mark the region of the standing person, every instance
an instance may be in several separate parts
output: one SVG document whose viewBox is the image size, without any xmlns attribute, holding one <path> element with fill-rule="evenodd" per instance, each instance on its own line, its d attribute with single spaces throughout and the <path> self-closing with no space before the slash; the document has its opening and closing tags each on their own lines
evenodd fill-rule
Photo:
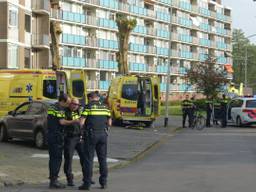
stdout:
<svg viewBox="0 0 256 192">
<path fill-rule="evenodd" d="M 62 154 L 64 143 L 64 133 L 63 133 L 65 125 L 69 125 L 77 122 L 77 120 L 73 120 L 71 121 L 65 120 L 65 108 L 69 106 L 70 101 L 69 97 L 65 94 L 61 94 L 58 99 L 58 102 L 49 107 L 48 112 L 47 120 L 48 134 L 48 139 L 49 161 L 49 176 L 50 182 L 49 187 L 52 188 L 64 188 L 65 186 L 58 181 L 58 176 L 60 169 L 62 161 Z"/>
<path fill-rule="evenodd" d="M 214 115 L 213 122 L 215 125 L 218 125 L 218 122 L 221 118 L 221 106 L 220 99 L 218 98 L 216 99 L 214 99 L 213 104 L 213 111 Z"/>
<path fill-rule="evenodd" d="M 211 122 L 212 108 L 212 99 L 208 99 L 204 102 L 206 102 L 206 111 L 207 115 L 206 120 L 206 127 L 211 127 Z"/>
<path fill-rule="evenodd" d="M 70 186 L 74 186 L 72 168 L 72 162 L 75 149 L 80 159 L 80 163 L 82 167 L 82 171 L 84 176 L 85 170 L 83 165 L 84 159 L 83 150 L 83 146 L 81 138 L 82 134 L 81 136 L 80 122 L 78 122 L 67 126 L 65 126 L 64 135 L 65 133 L 64 142 L 64 160 L 65 158 L 64 165 L 64 172 L 66 176 L 67 180 L 67 185 Z M 65 114 L 66 120 L 79 120 L 81 116 L 81 114 L 79 100 L 75 98 L 72 98 L 69 107 L 65 110 Z"/>
<path fill-rule="evenodd" d="M 85 121 L 84 125 L 85 149 L 85 159 L 84 163 L 85 169 L 85 177 L 84 182 L 79 188 L 79 190 L 89 190 L 91 182 L 93 170 L 93 165 L 94 151 L 96 150 L 97 155 L 99 163 L 99 167 L 100 175 L 99 182 L 103 190 L 107 187 L 107 178 L 108 174 L 107 161 L 107 139 L 108 135 L 107 132 L 108 128 L 112 123 L 109 109 L 104 105 L 99 102 L 99 97 L 96 93 L 92 93 L 91 97 L 91 101 L 83 112 L 82 115 Z"/>
<path fill-rule="evenodd" d="M 182 123 L 183 128 L 186 128 L 186 125 L 185 127 L 187 116 L 189 120 L 189 127 L 193 126 L 192 125 L 192 119 L 191 117 L 193 104 L 191 100 L 189 100 L 189 95 L 186 95 L 186 96 L 185 100 L 182 101 L 182 105 L 183 119 L 183 125 Z"/>
<path fill-rule="evenodd" d="M 227 124 L 227 106 L 228 100 L 226 98 L 225 94 L 223 94 L 221 102 L 221 124 L 223 128 L 225 128 Z"/>
</svg>

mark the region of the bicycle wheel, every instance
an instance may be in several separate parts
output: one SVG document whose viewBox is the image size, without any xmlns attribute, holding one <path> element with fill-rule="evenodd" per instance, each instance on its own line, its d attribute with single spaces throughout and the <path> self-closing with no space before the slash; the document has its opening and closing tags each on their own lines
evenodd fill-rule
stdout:
<svg viewBox="0 0 256 192">
<path fill-rule="evenodd" d="M 197 126 L 195 126 L 197 130 L 201 130 L 204 129 L 206 124 L 205 125 L 206 121 L 206 120 L 204 116 L 198 116 L 197 118 L 196 125 Z"/>
</svg>

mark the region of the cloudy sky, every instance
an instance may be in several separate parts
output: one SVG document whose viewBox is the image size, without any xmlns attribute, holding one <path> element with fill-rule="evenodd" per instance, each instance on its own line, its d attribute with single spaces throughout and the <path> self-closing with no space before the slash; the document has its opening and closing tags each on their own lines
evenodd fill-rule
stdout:
<svg viewBox="0 0 256 192">
<path fill-rule="evenodd" d="M 232 14 L 233 24 L 233 28 L 238 28 L 242 29 L 245 33 L 246 36 L 253 35 L 251 34 L 256 34 L 256 2 L 253 2 L 253 0 L 222 0 L 222 4 L 231 8 L 232 8 Z M 252 42 L 256 43 L 256 37 L 254 37 L 250 39 Z"/>
</svg>

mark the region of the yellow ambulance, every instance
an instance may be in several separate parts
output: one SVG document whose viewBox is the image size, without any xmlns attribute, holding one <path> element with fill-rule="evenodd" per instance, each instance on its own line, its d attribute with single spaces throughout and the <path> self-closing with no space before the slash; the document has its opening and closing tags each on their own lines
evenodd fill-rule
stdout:
<svg viewBox="0 0 256 192">
<path fill-rule="evenodd" d="M 124 121 L 130 122 L 137 123 L 141 122 L 147 126 L 150 126 L 153 122 L 159 115 L 160 111 L 160 90 L 159 81 L 158 77 L 154 76 L 125 75 L 127 76 L 123 76 L 117 77 L 111 81 L 111 84 L 109 89 L 108 98 L 108 103 L 111 110 L 114 122 L 119 123 L 126 122 Z"/>
<path fill-rule="evenodd" d="M 85 103 L 86 88 L 84 71 L 80 70 L 68 70 L 58 71 L 56 77 L 56 72 L 51 70 L 23 70 L 16 69 L 12 70 L 0 70 L 0 116 L 3 116 L 16 107 L 21 103 L 30 99 L 35 100 L 53 99 L 57 99 L 57 95 L 59 95 L 61 91 L 68 94 L 72 97 L 76 97 L 80 99 L 82 103 Z M 59 87 L 57 87 L 57 81 L 59 81 Z"/>
</svg>

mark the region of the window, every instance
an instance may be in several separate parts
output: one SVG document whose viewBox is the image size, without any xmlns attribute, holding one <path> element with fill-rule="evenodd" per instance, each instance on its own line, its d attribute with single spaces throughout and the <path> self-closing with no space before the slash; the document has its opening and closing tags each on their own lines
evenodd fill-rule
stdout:
<svg viewBox="0 0 256 192">
<path fill-rule="evenodd" d="M 38 115 L 42 113 L 43 111 L 43 104 L 41 103 L 34 102 L 36 103 L 32 103 L 29 108 L 26 114 L 27 115 Z"/>
<path fill-rule="evenodd" d="M 14 26 L 14 27 L 18 26 L 18 9 L 14 8 L 10 8 L 12 9 L 9 9 L 9 24 L 10 26 Z"/>
<path fill-rule="evenodd" d="M 72 84 L 73 95 L 76 97 L 83 97 L 84 95 L 84 82 L 80 80 L 75 80 L 77 81 L 73 81 Z"/>
<path fill-rule="evenodd" d="M 56 80 L 44 80 L 43 83 L 43 96 L 47 98 L 53 99 L 57 98 L 57 94 L 56 91 L 57 89 Z"/>
<path fill-rule="evenodd" d="M 124 84 L 122 88 L 122 98 L 129 100 L 133 100 L 136 101 L 137 99 L 137 95 L 138 93 L 137 88 L 137 84 Z"/>
<path fill-rule="evenodd" d="M 25 13 L 25 31 L 29 33 L 31 32 L 31 16 L 30 15 L 26 15 Z"/>
<path fill-rule="evenodd" d="M 18 64 L 18 47 L 16 45 L 10 44 L 8 46 L 8 67 L 11 68 L 17 68 Z"/>
<path fill-rule="evenodd" d="M 15 111 L 15 115 L 22 115 L 26 114 L 27 111 L 29 106 L 29 103 L 25 103 L 27 104 L 24 104 L 18 107 Z"/>
<path fill-rule="evenodd" d="M 249 108 L 256 108 L 256 100 L 250 100 L 246 101 L 246 107 Z"/>
<path fill-rule="evenodd" d="M 26 68 L 30 68 L 30 49 L 25 48 L 25 53 L 24 54 L 25 56 L 24 61 L 25 59 L 24 63 L 24 67 Z"/>
</svg>

